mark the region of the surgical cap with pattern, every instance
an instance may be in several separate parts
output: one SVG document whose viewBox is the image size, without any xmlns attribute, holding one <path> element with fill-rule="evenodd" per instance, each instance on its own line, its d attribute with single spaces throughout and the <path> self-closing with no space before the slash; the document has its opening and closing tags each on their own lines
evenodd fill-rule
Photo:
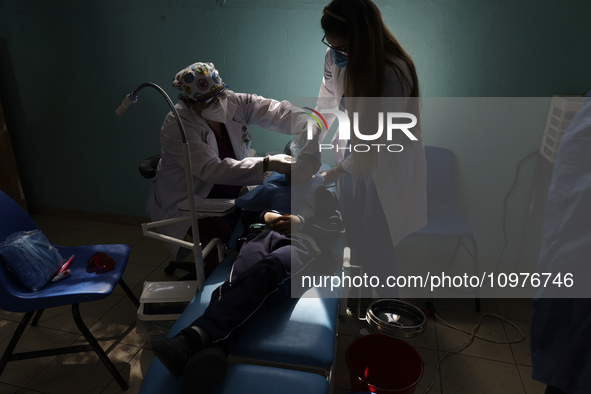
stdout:
<svg viewBox="0 0 591 394">
<path fill-rule="evenodd" d="M 207 63 L 197 62 L 178 72 L 173 81 L 173 86 L 177 89 L 184 93 L 184 97 L 191 99 L 197 98 L 202 95 L 210 92 L 222 86 L 222 80 L 218 72 L 215 68 L 213 63 Z"/>
</svg>

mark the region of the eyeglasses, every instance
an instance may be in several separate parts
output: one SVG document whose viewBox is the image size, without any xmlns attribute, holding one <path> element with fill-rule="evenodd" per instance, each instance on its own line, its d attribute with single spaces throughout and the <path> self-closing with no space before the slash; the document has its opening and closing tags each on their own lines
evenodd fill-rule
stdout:
<svg viewBox="0 0 591 394">
<path fill-rule="evenodd" d="M 105 253 L 101 252 L 97 252 L 88 259 L 87 263 L 90 267 L 94 266 L 102 269 L 106 271 L 111 271 L 116 263 L 111 256 Z"/>
<path fill-rule="evenodd" d="M 322 36 L 324 37 L 320 41 L 331 49 L 344 55 L 347 56 L 346 47 L 347 46 L 335 47 L 329 44 L 326 40 L 326 36 Z"/>
<path fill-rule="evenodd" d="M 211 96 L 206 99 L 199 99 L 195 98 L 194 100 L 199 103 L 204 104 L 205 104 L 206 107 L 213 103 L 217 102 L 221 98 L 225 97 L 226 92 L 228 89 L 228 85 L 224 83 L 223 84 L 223 88 L 218 92 L 212 96 Z"/>
</svg>

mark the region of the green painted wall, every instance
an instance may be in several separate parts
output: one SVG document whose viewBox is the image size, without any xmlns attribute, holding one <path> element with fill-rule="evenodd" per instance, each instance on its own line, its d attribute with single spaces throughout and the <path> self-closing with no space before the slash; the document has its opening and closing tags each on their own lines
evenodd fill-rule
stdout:
<svg viewBox="0 0 591 394">
<path fill-rule="evenodd" d="M 143 90 L 138 103 L 121 118 L 113 112 L 121 98 L 147 80 L 162 86 L 174 99 L 177 93 L 169 84 L 176 72 L 194 61 L 213 61 L 232 90 L 281 99 L 316 96 L 322 76 L 324 48 L 319 21 L 324 1 L 228 0 L 221 6 L 214 0 L 88 0 L 84 1 L 0 0 L 1 99 L 4 105 L 27 200 L 37 204 L 119 214 L 145 215 L 143 208 L 151 182 L 140 177 L 136 167 L 142 159 L 159 152 L 159 128 L 168 108 L 156 91 Z M 416 61 L 423 96 L 440 97 L 541 97 L 556 94 L 579 94 L 591 88 L 590 55 L 589 49 L 591 1 L 560 1 L 376 0 L 390 29 Z M 503 188 L 490 183 L 476 170 L 494 156 L 473 137 L 473 130 L 458 130 L 444 134 L 435 130 L 424 130 L 425 143 L 450 148 L 456 153 L 458 174 L 457 185 L 462 212 L 473 225 L 483 253 L 498 254 L 502 243 L 499 217 L 507 181 L 510 187 L 517 160 L 538 148 L 542 134 L 520 138 L 520 143 L 505 152 L 494 152 L 507 160 L 495 162 Z M 261 154 L 270 150 L 280 150 L 287 138 L 258 128 L 254 133 L 253 147 Z M 512 207 L 514 216 L 524 216 L 534 167 L 528 166 Z M 491 191 L 483 195 L 477 191 L 484 187 Z M 508 255 L 516 253 L 514 244 Z"/>
</svg>

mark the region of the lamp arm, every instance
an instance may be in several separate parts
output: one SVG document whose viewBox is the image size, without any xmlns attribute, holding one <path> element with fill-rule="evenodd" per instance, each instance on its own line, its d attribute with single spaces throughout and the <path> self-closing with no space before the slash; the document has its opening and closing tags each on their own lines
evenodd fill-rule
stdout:
<svg viewBox="0 0 591 394">
<path fill-rule="evenodd" d="M 150 82 L 146 82 L 141 84 L 131 95 L 132 99 L 136 100 L 139 93 L 142 89 L 148 86 L 153 88 L 157 90 L 164 97 L 174 114 L 181 134 L 182 143 L 184 144 L 187 143 L 186 134 L 184 127 L 180 119 L 178 112 L 169 96 L 162 88 L 155 84 Z"/>
<path fill-rule="evenodd" d="M 134 92 L 129 95 L 129 103 L 136 103 L 138 94 L 144 87 L 151 87 L 157 90 L 166 100 L 173 112 L 178 125 L 181 136 L 185 169 L 185 175 L 188 194 L 188 201 L 190 209 L 191 224 L 193 236 L 193 251 L 195 259 L 197 282 L 198 289 L 202 288 L 204 281 L 204 275 L 202 249 L 199 235 L 197 219 L 195 207 L 195 200 L 191 161 L 190 152 L 185 130 L 177 110 L 167 93 L 160 87 L 153 83 L 147 82 L 141 84 Z M 121 115 L 128 107 L 122 103 L 119 108 L 126 107 L 117 114 Z"/>
</svg>

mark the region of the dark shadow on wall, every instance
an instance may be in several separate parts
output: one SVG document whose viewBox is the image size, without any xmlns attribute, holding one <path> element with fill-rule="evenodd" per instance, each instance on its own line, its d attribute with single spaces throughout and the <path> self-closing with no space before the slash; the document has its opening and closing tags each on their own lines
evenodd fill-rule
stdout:
<svg viewBox="0 0 591 394">
<path fill-rule="evenodd" d="M 22 156 L 17 148 L 25 145 L 21 139 L 26 128 L 26 122 L 15 74 L 7 40 L 4 38 L 0 38 L 0 96 L 8 129 L 12 143 L 18 167 L 22 169 L 22 164 L 18 161 Z M 26 196 L 27 184 L 27 180 L 21 178 Z"/>
</svg>

